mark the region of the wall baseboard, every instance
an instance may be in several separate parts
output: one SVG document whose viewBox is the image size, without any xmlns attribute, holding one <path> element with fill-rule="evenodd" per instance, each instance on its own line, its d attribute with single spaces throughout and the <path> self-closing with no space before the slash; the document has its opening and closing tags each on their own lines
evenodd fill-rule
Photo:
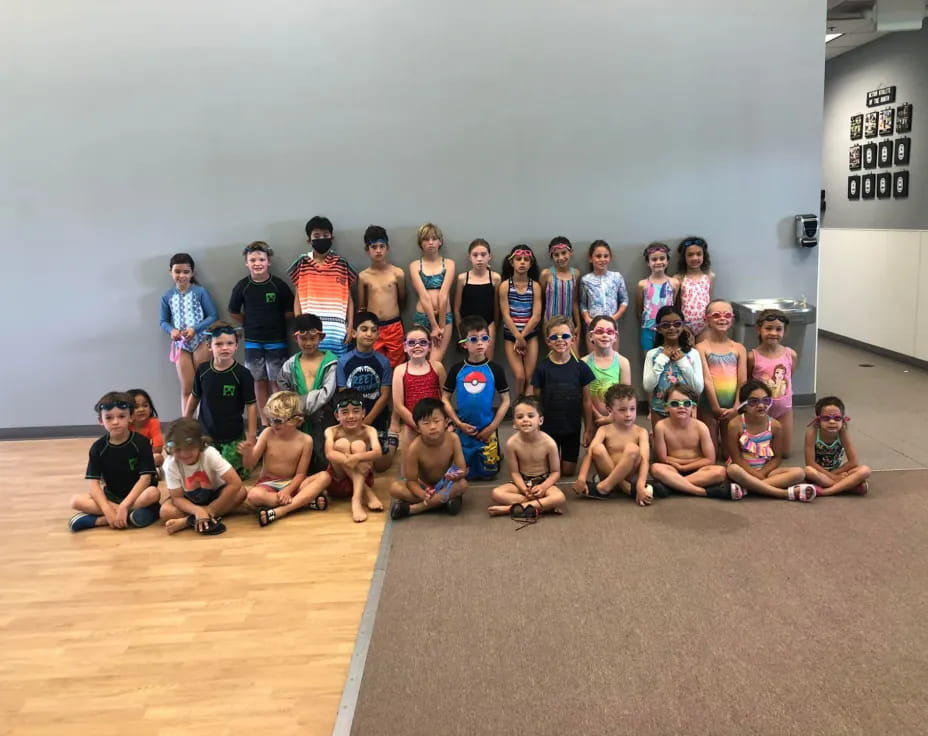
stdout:
<svg viewBox="0 0 928 736">
<path fill-rule="evenodd" d="M 924 369 L 928 369 L 928 361 L 922 360 L 918 358 L 874 345 L 842 335 L 825 330 L 819 328 L 818 335 L 871 352 L 907 364 Z"/>
<path fill-rule="evenodd" d="M 77 425 L 34 427 L 18 427 L 0 428 L 0 441 L 73 438 L 98 437 L 103 433 L 102 427 L 98 424 L 92 425 Z"/>
</svg>

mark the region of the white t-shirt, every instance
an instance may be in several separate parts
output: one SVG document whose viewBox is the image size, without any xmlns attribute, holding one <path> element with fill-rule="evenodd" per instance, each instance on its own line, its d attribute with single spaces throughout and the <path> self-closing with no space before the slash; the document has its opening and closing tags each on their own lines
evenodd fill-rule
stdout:
<svg viewBox="0 0 928 736">
<path fill-rule="evenodd" d="M 182 463 L 172 455 L 166 458 L 164 464 L 165 481 L 169 489 L 175 489 L 179 488 L 186 492 L 202 488 L 207 489 L 217 489 L 224 484 L 221 476 L 233 468 L 215 448 L 210 446 L 201 452 L 195 464 L 187 465 Z"/>
</svg>

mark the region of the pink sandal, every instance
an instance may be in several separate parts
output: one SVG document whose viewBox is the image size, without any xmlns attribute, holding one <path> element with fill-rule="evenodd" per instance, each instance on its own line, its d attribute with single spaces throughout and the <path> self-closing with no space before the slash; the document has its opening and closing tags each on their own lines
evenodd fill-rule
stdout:
<svg viewBox="0 0 928 736">
<path fill-rule="evenodd" d="M 810 502 L 817 496 L 817 487 L 809 483 L 801 483 L 788 487 L 788 500 L 793 501 Z"/>
</svg>

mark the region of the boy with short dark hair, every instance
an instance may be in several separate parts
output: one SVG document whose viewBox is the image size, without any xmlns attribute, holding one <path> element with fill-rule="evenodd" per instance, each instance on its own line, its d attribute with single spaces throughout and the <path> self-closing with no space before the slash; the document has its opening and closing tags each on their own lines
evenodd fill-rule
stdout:
<svg viewBox="0 0 928 736">
<path fill-rule="evenodd" d="M 244 480 L 247 476 L 243 461 L 238 449 L 239 443 L 244 439 L 253 445 L 256 441 L 257 427 L 257 414 L 255 402 L 254 381 L 250 372 L 234 359 L 238 344 L 238 330 L 226 322 L 215 322 L 210 327 L 208 334 L 211 359 L 198 366 L 194 377 L 193 390 L 187 404 L 184 416 L 193 419 L 199 406 L 199 418 L 208 436 L 212 438 L 214 446 Z M 243 417 L 243 413 L 247 413 L 247 432 Z"/>
<path fill-rule="evenodd" d="M 605 396 L 605 403 L 612 416 L 612 423 L 600 426 L 597 431 L 581 464 L 574 487 L 575 492 L 582 497 L 598 499 L 608 498 L 615 489 L 634 498 L 640 506 L 649 505 L 653 499 L 653 487 L 646 483 L 650 451 L 648 433 L 644 428 L 636 425 L 637 399 L 633 389 L 629 385 L 617 384 L 608 389 Z M 593 464 L 600 480 L 587 480 Z"/>
<path fill-rule="evenodd" d="M 585 428 L 582 441 L 584 446 L 588 446 L 593 434 L 592 401 L 589 387 L 596 379 L 588 363 L 581 361 L 573 354 L 574 330 L 571 321 L 562 316 L 554 316 L 544 325 L 544 332 L 549 351 L 546 358 L 539 363 L 531 379 L 532 392 L 539 395 L 544 408 L 545 420 L 545 432 L 552 437 L 560 451 L 560 470 L 563 475 L 573 475 L 579 455 L 581 440 L 581 413 L 577 410 L 582 407 L 582 417 Z"/>
<path fill-rule="evenodd" d="M 76 494 L 71 500 L 71 507 L 78 512 L 69 521 L 70 531 L 76 532 L 99 526 L 107 526 L 117 529 L 148 526 L 159 519 L 159 494 L 152 448 L 148 439 L 129 429 L 134 403 L 132 397 L 122 392 L 108 392 L 94 406 L 98 421 L 106 429 L 106 434 L 94 442 L 90 450 L 85 478 L 90 481 L 89 493 Z"/>
<path fill-rule="evenodd" d="M 659 496 L 667 488 L 692 495 L 733 500 L 739 500 L 744 494 L 740 487 L 727 481 L 726 467 L 717 464 L 714 444 L 707 425 L 695 417 L 699 396 L 691 386 L 677 382 L 668 392 L 666 398 L 668 417 L 657 422 L 654 431 L 655 456 L 656 460 L 649 468 L 655 481 L 654 487 Z"/>
<path fill-rule="evenodd" d="M 394 520 L 442 506 L 452 515 L 459 514 L 462 504 L 462 494 L 467 490 L 467 482 L 464 478 L 467 471 L 462 446 L 456 434 L 447 431 L 448 417 L 444 403 L 438 399 L 424 398 L 413 407 L 413 417 L 419 434 L 404 452 L 404 481 L 393 482 L 389 490 L 395 500 L 391 507 L 391 516 Z"/>
<path fill-rule="evenodd" d="M 301 397 L 304 420 L 301 430 L 312 437 L 313 445 L 310 473 L 323 471 L 327 466 L 324 450 L 324 430 L 336 423 L 331 401 L 336 389 L 337 356 L 329 350 L 319 350 L 325 336 L 320 318 L 313 314 L 301 314 L 294 318 L 294 334 L 300 351 L 285 362 L 277 379 L 280 389 L 295 392 Z"/>
<path fill-rule="evenodd" d="M 486 321 L 482 317 L 470 316 L 462 320 L 460 332 L 467 355 L 466 360 L 458 363 L 448 372 L 443 391 L 445 411 L 457 429 L 462 447 L 469 480 L 492 480 L 498 475 L 500 458 L 497 430 L 510 405 L 509 389 L 503 369 L 497 364 L 485 358 L 490 338 Z M 501 401 L 494 411 L 493 403 L 497 394 Z"/>
<path fill-rule="evenodd" d="M 362 394 L 350 388 L 338 393 L 335 402 L 335 416 L 339 423 L 325 430 L 325 454 L 330 464 L 327 469 L 329 479 L 324 481 L 330 496 L 338 498 L 351 498 L 352 514 L 355 522 L 365 522 L 368 517 L 364 507 L 371 511 L 382 512 L 384 507 L 373 490 L 374 477 L 371 464 L 382 455 L 376 430 L 364 423 L 365 413 Z"/>
<path fill-rule="evenodd" d="M 294 314 L 313 313 L 321 319 L 325 337 L 320 348 L 341 355 L 346 351 L 352 327 L 351 318 L 355 310 L 351 290 L 358 276 L 345 259 L 330 251 L 334 241 L 332 223 L 328 218 L 316 215 L 306 223 L 305 230 L 311 251 L 298 258 L 287 270 L 295 288 Z"/>
<path fill-rule="evenodd" d="M 394 368 L 405 360 L 404 343 L 404 332 L 400 314 L 406 299 L 406 286 L 404 270 L 388 262 L 389 242 L 386 230 L 382 226 L 370 225 L 364 233 L 365 250 L 370 258 L 371 265 L 359 273 L 358 281 L 358 302 L 360 311 L 374 312 L 380 320 L 377 340 L 374 345 L 374 350 L 384 354 Z"/>
<path fill-rule="evenodd" d="M 377 340 L 379 319 L 376 314 L 366 311 L 356 313 L 353 322 L 355 326 L 351 333 L 357 347 L 338 359 L 336 379 L 338 389 L 353 388 L 363 396 L 365 413 L 364 424 L 372 426 L 377 432 L 382 454 L 373 464 L 375 472 L 383 472 L 390 467 L 398 445 L 398 433 L 388 433 L 391 418 L 390 405 L 392 389 L 392 367 L 384 355 L 373 348 Z"/>
<path fill-rule="evenodd" d="M 242 279 L 233 287 L 229 303 L 229 311 L 233 319 L 244 324 L 245 365 L 251 373 L 255 383 L 255 391 L 259 418 L 264 418 L 265 404 L 282 366 L 289 356 L 286 327 L 286 321 L 293 318 L 294 294 L 286 282 L 270 273 L 270 261 L 274 251 L 264 241 L 254 241 L 244 248 L 243 253 L 249 276 Z"/>
</svg>

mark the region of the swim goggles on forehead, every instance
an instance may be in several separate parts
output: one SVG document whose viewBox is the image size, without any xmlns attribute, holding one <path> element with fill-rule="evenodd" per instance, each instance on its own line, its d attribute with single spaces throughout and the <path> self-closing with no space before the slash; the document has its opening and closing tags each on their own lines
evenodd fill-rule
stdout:
<svg viewBox="0 0 928 736">
<path fill-rule="evenodd" d="M 295 330 L 294 334 L 298 336 L 311 338 L 320 337 L 325 337 L 325 333 L 315 329 L 307 329 L 305 330 Z"/>
<path fill-rule="evenodd" d="M 782 313 L 771 313 L 765 315 L 758 320 L 759 323 L 772 322 L 780 321 L 784 323 L 784 325 L 788 325 L 790 321 L 786 315 Z"/>
<path fill-rule="evenodd" d="M 364 402 L 360 399 L 341 399 L 336 402 L 336 409 L 342 409 L 350 407 L 348 406 L 358 407 L 362 407 Z"/>
<path fill-rule="evenodd" d="M 273 249 L 265 244 L 261 243 L 262 244 L 250 244 L 243 249 L 243 255 L 247 255 L 254 252 L 260 252 L 264 253 L 269 257 L 273 256 Z"/>
<path fill-rule="evenodd" d="M 222 326 L 214 329 L 208 330 L 202 333 L 208 337 L 217 337 L 224 334 L 237 335 L 239 329 L 231 326 Z"/>
<path fill-rule="evenodd" d="M 532 251 L 524 248 L 520 248 L 512 252 L 507 258 L 511 261 L 518 257 L 523 257 L 534 258 Z"/>
<path fill-rule="evenodd" d="M 687 238 L 680 244 L 682 248 L 686 248 L 692 246 L 696 246 L 705 247 L 706 245 L 705 241 L 701 238 Z"/>
<path fill-rule="evenodd" d="M 572 252 L 573 249 L 571 245 L 567 243 L 555 243 L 549 247 L 549 253 L 552 254 L 559 250 L 566 250 Z"/>
<path fill-rule="evenodd" d="M 107 411 L 115 409 L 130 410 L 134 407 L 127 402 L 119 400 L 121 401 L 116 401 L 98 402 L 95 407 L 95 412 L 98 413 L 102 411 Z"/>
<path fill-rule="evenodd" d="M 196 444 L 201 441 L 202 438 L 191 436 L 177 438 L 166 442 L 165 447 L 170 450 L 175 448 L 178 445 L 190 446 Z"/>
<path fill-rule="evenodd" d="M 651 245 L 645 250 L 645 254 L 648 256 L 656 252 L 662 253 L 665 255 L 669 255 L 669 248 L 665 245 Z"/>
</svg>

